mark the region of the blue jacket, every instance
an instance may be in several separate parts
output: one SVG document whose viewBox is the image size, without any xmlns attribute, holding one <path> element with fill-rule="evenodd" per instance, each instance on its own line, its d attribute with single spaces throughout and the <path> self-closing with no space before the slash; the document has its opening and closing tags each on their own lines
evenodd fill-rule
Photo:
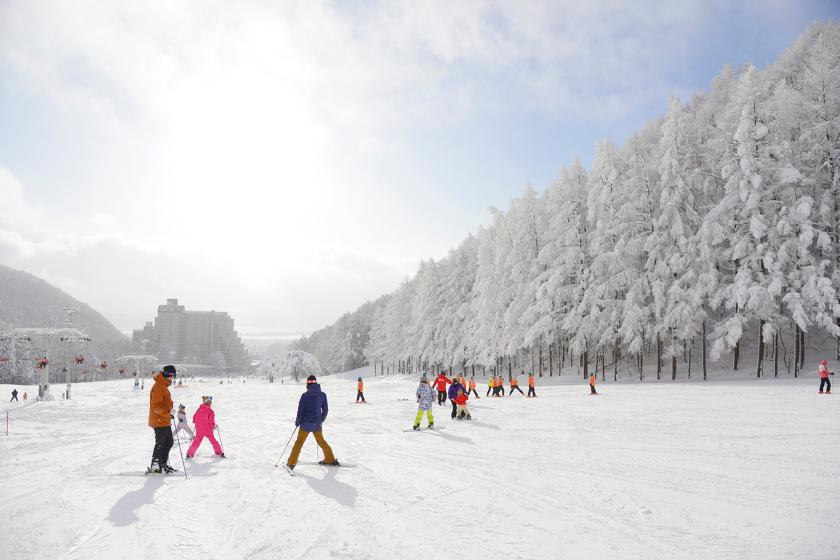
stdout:
<svg viewBox="0 0 840 560">
<path fill-rule="evenodd" d="M 326 393 L 322 392 L 318 383 L 312 383 L 307 386 L 306 392 L 301 395 L 299 402 L 296 420 L 295 424 L 302 430 L 309 432 L 318 432 L 322 431 L 322 423 L 327 418 L 328 410 L 328 405 Z"/>
<path fill-rule="evenodd" d="M 458 391 L 461 390 L 466 394 L 468 389 L 462 385 L 457 381 L 453 381 L 448 390 L 448 396 L 450 400 L 458 396 Z"/>
<path fill-rule="evenodd" d="M 420 410 L 430 410 L 435 399 L 435 391 L 426 383 L 421 382 L 416 393 Z"/>
</svg>

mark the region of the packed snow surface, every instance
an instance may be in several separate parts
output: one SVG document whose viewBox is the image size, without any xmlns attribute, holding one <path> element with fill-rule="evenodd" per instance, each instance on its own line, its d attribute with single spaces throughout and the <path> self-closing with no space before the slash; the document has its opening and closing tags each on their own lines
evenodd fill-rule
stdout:
<svg viewBox="0 0 840 560">
<path fill-rule="evenodd" d="M 449 405 L 433 408 L 440 432 L 405 432 L 414 419 L 416 376 L 366 379 L 368 405 L 354 404 L 356 382 L 337 378 L 323 382 L 331 406 L 323 434 L 347 468 L 317 467 L 315 441 L 306 442 L 294 479 L 274 464 L 292 432 L 297 400 L 304 386 L 253 381 L 222 385 L 210 380 L 172 391 L 174 403 L 186 403 L 190 418 L 203 394 L 212 394 L 227 459 L 215 459 L 207 441 L 187 469 L 193 476 L 143 477 L 153 446 L 153 431 L 147 427 L 148 391 L 132 391 L 130 382 L 74 384 L 73 400 L 9 405 L 10 435 L 0 438 L 0 549 L 6 559 L 156 558 L 383 559 L 452 557 L 537 559 L 840 558 L 840 395 L 817 395 L 815 379 L 689 383 L 599 384 L 599 396 L 591 397 L 585 384 L 537 386 L 539 398 L 485 398 L 484 378 L 479 380 L 480 400 L 470 399 L 474 421 L 451 421 Z M 177 443 L 170 456 L 171 464 L 181 467 Z M 12 386 L 0 386 L 7 396 Z"/>
</svg>

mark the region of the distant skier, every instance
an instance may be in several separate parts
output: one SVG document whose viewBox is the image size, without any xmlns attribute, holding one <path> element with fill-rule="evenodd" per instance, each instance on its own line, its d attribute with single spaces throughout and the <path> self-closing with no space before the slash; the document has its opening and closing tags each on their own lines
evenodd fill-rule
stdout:
<svg viewBox="0 0 840 560">
<path fill-rule="evenodd" d="M 590 394 L 592 395 L 596 395 L 598 394 L 595 388 L 597 373 L 594 373 L 590 375 L 589 380 L 589 384 L 591 392 Z"/>
<path fill-rule="evenodd" d="M 189 448 L 187 452 L 187 458 L 192 458 L 205 437 L 209 440 L 216 455 L 221 458 L 225 458 L 222 448 L 212 433 L 217 427 L 215 420 L 215 413 L 212 408 L 213 396 L 202 396 L 203 403 L 198 408 L 193 417 L 193 421 L 195 428 L 196 436 Z"/>
<path fill-rule="evenodd" d="M 451 418 L 456 418 L 457 412 L 457 404 L 455 400 L 461 390 L 462 394 L 467 389 L 461 385 L 459 381 L 456 378 L 451 384 L 448 390 L 448 394 L 451 404 L 452 408 L 451 413 Z"/>
<path fill-rule="evenodd" d="M 446 401 L 447 397 L 447 385 L 453 383 L 446 377 L 445 372 L 441 371 L 434 381 L 434 385 L 436 386 L 437 390 L 437 401 L 440 406 Z"/>
<path fill-rule="evenodd" d="M 176 375 L 176 370 L 174 366 L 168 365 L 154 376 L 154 384 L 150 392 L 149 426 L 153 428 L 155 433 L 155 444 L 151 464 L 147 472 L 158 473 L 171 473 L 177 471 L 168 464 L 169 453 L 174 443 L 171 427 L 171 422 L 174 417 L 172 413 L 173 403 L 168 389 Z"/>
<path fill-rule="evenodd" d="M 485 397 L 489 397 L 493 391 L 494 393 L 495 388 L 495 376 L 496 375 L 492 374 L 491 375 L 488 379 L 488 389 Z"/>
<path fill-rule="evenodd" d="M 510 381 L 510 387 L 509 396 L 513 396 L 515 390 L 519 391 L 520 394 L 524 396 L 523 392 L 519 386 L 518 376 L 514 375 Z"/>
<path fill-rule="evenodd" d="M 28 393 L 25 391 L 23 394 L 23 401 L 27 401 L 28 399 Z"/>
<path fill-rule="evenodd" d="M 528 393 L 527 397 L 529 398 L 533 397 L 537 397 L 536 393 L 535 392 L 535 380 L 534 375 L 533 373 L 529 373 L 528 380 L 528 387 L 529 385 Z"/>
<path fill-rule="evenodd" d="M 463 389 L 459 389 L 457 395 L 453 400 L 457 407 L 457 420 L 471 420 L 471 415 L 467 407 L 468 395 L 464 393 Z"/>
<path fill-rule="evenodd" d="M 833 376 L 835 374 L 833 372 L 829 372 L 827 368 L 827 360 L 822 360 L 819 365 L 818 371 L 820 379 L 819 394 L 831 394 L 831 383 L 829 379 L 829 375 Z M 825 391 L 823 390 L 825 386 Z"/>
<path fill-rule="evenodd" d="M 361 403 L 366 403 L 366 401 L 363 393 L 364 389 L 364 383 L 362 377 L 358 377 L 357 382 L 357 392 L 356 403 L 363 402 Z"/>
<path fill-rule="evenodd" d="M 307 390 L 300 397 L 295 424 L 299 429 L 297 438 L 286 464 L 286 469 L 293 470 L 298 460 L 301 449 L 309 434 L 312 433 L 324 454 L 324 459 L 319 464 L 334 466 L 340 466 L 339 462 L 334 456 L 332 450 L 324 438 L 322 432 L 322 423 L 326 420 L 328 413 L 328 403 L 326 394 L 322 391 L 314 375 L 310 375 L 307 379 Z"/>
<path fill-rule="evenodd" d="M 434 418 L 431 409 L 435 399 L 434 391 L 428 382 L 425 372 L 421 378 L 416 394 L 418 405 L 418 409 L 413 426 L 413 430 L 418 430 L 421 422 L 423 413 L 426 413 L 428 424 L 428 428 L 432 429 L 434 425 Z"/>
<path fill-rule="evenodd" d="M 18 397 L 18 392 L 16 388 L 14 388 L 11 393 L 12 396 L 9 402 L 10 402 L 14 401 L 19 402 Z"/>
<path fill-rule="evenodd" d="M 470 393 L 474 393 L 477 400 L 478 399 L 480 398 L 477 392 L 476 387 L 476 382 L 474 374 L 470 377 L 468 388 L 469 386 L 469 390 L 467 394 L 469 397 Z"/>
<path fill-rule="evenodd" d="M 190 437 L 191 442 L 195 438 L 195 434 L 187 421 L 187 417 L 185 409 L 185 405 L 180 404 L 177 414 L 177 425 L 174 434 L 175 437 L 178 437 L 179 430 L 186 430 Z"/>
</svg>

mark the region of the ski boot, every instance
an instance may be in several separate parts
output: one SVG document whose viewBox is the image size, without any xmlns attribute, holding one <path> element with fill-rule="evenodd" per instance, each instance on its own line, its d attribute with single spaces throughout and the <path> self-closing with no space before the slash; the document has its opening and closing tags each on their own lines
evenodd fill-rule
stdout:
<svg viewBox="0 0 840 560">
<path fill-rule="evenodd" d="M 418 430 L 419 428 L 419 424 L 415 424 L 414 426 L 413 424 L 413 430 Z"/>
<path fill-rule="evenodd" d="M 432 423 L 429 423 L 427 428 L 431 430 L 432 428 L 433 430 L 434 422 L 430 422 Z"/>
<path fill-rule="evenodd" d="M 162 471 L 167 474 L 171 474 L 177 472 L 179 472 L 175 468 L 167 464 L 161 467 Z"/>
<path fill-rule="evenodd" d="M 324 460 L 319 461 L 320 466 L 321 465 L 330 466 L 335 466 L 337 467 L 341 465 L 337 459 L 329 463 Z"/>
<path fill-rule="evenodd" d="M 222 458 L 226 458 L 224 453 L 221 453 L 217 455 L 217 457 Z"/>
<path fill-rule="evenodd" d="M 472 418 L 471 419 L 471 414 L 467 414 L 466 419 L 466 420 L 470 421 Z"/>
<path fill-rule="evenodd" d="M 148 468 L 147 466 L 146 474 L 159 474 L 163 472 L 161 466 L 156 462 L 152 462 L 150 466 Z"/>
</svg>

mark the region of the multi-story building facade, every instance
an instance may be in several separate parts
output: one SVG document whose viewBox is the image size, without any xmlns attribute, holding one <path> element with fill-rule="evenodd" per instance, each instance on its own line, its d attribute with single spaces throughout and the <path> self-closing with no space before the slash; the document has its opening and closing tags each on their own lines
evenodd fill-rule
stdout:
<svg viewBox="0 0 840 560">
<path fill-rule="evenodd" d="M 250 366 L 250 358 L 240 338 L 235 331 L 233 319 L 225 312 L 215 311 L 189 311 L 175 299 L 167 299 L 167 303 L 158 307 L 158 313 L 154 323 L 147 322 L 143 328 L 133 331 L 133 341 L 136 348 L 146 353 L 157 354 L 161 362 L 201 364 L 213 366 L 227 372 L 238 371 L 245 372 Z"/>
</svg>

